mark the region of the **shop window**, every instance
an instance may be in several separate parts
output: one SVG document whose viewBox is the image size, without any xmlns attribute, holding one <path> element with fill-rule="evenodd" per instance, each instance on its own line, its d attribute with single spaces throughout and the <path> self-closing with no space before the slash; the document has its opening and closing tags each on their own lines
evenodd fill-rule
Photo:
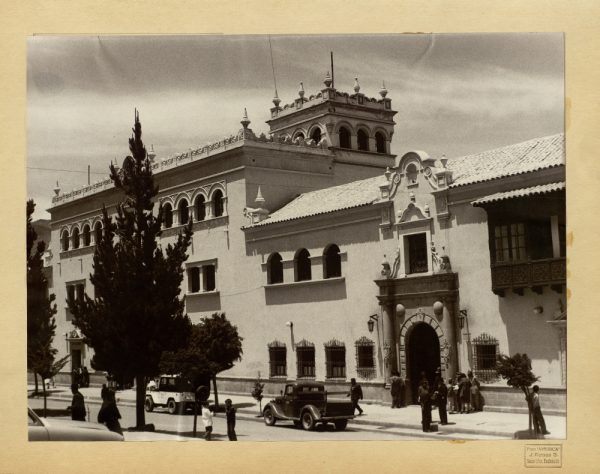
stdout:
<svg viewBox="0 0 600 474">
<path fill-rule="evenodd" d="M 386 153 L 386 149 L 385 136 L 380 132 L 375 133 L 376 149 L 377 153 Z"/>
<path fill-rule="evenodd" d="M 283 271 L 282 258 L 279 253 L 274 253 L 269 256 L 267 263 L 267 278 L 268 284 L 272 284 L 283 283 Z"/>
<path fill-rule="evenodd" d="M 367 133 L 363 130 L 362 129 L 357 131 L 357 141 L 358 149 L 364 151 L 369 151 L 369 137 Z"/>
<path fill-rule="evenodd" d="M 163 219 L 164 227 L 167 228 L 171 228 L 173 225 L 173 209 L 170 203 L 166 203 L 163 207 Z"/>
<path fill-rule="evenodd" d="M 287 350 L 285 344 L 278 341 L 274 341 L 268 344 L 269 353 L 269 357 L 270 377 L 287 377 Z"/>
<path fill-rule="evenodd" d="M 97 222 L 94 227 L 94 233 L 95 243 L 97 246 L 100 242 L 102 238 L 102 226 L 101 222 Z"/>
<path fill-rule="evenodd" d="M 82 235 L 82 246 L 89 246 L 91 237 L 90 229 L 89 225 L 85 224 L 83 228 Z"/>
<path fill-rule="evenodd" d="M 341 259 L 339 247 L 335 244 L 331 244 L 325 249 L 324 256 L 324 278 L 327 279 L 328 278 L 341 277 Z"/>
<path fill-rule="evenodd" d="M 341 342 L 334 339 L 325 344 L 326 368 L 326 378 L 346 378 L 345 345 Z"/>
<path fill-rule="evenodd" d="M 339 132 L 339 138 L 340 148 L 347 148 L 347 149 L 351 148 L 351 142 L 350 133 L 348 129 L 344 127 L 340 127 Z"/>
<path fill-rule="evenodd" d="M 188 223 L 189 217 L 188 203 L 186 199 L 182 199 L 179 204 L 178 207 L 179 219 L 179 223 L 180 225 L 184 225 Z"/>
<path fill-rule="evenodd" d="M 76 226 L 73 230 L 73 236 L 72 234 L 73 243 L 73 247 L 74 249 L 78 249 L 80 246 L 80 232 L 78 228 Z"/>
<path fill-rule="evenodd" d="M 315 142 L 317 145 L 320 141 L 322 137 L 322 133 L 320 128 L 318 127 L 317 127 L 312 131 L 311 138 L 311 139 L 315 141 Z"/>
<path fill-rule="evenodd" d="M 302 339 L 296 346 L 297 366 L 297 378 L 315 378 L 315 351 L 314 344 Z"/>
<path fill-rule="evenodd" d="M 297 252 L 294 260 L 295 270 L 295 281 L 302 281 L 311 280 L 311 269 L 310 254 L 306 249 L 302 249 Z"/>
<path fill-rule="evenodd" d="M 427 241 L 425 232 L 420 234 L 410 235 L 405 237 L 405 241 L 408 247 L 408 273 L 412 274 L 415 273 L 423 273 L 428 271 L 428 260 Z"/>
<path fill-rule="evenodd" d="M 355 342 L 357 373 L 359 377 L 366 379 L 370 379 L 375 377 L 375 358 L 374 356 L 375 346 L 373 341 L 363 336 Z"/>
<path fill-rule="evenodd" d="M 484 333 L 472 340 L 473 356 L 473 373 L 480 381 L 487 382 L 492 382 L 498 379 L 498 375 L 496 370 L 497 358 L 499 353 L 498 349 L 499 345 L 498 340 L 489 335 Z"/>
<path fill-rule="evenodd" d="M 205 220 L 206 216 L 205 199 L 203 195 L 199 195 L 195 200 L 196 221 L 201 221 Z"/>
<path fill-rule="evenodd" d="M 64 230 L 61 235 L 61 249 L 62 251 L 66 251 L 69 250 L 69 235 L 67 230 Z"/>
<path fill-rule="evenodd" d="M 213 202 L 214 217 L 218 217 L 222 216 L 224 212 L 223 201 L 223 193 L 219 190 L 218 190 L 214 192 L 212 200 Z"/>
</svg>

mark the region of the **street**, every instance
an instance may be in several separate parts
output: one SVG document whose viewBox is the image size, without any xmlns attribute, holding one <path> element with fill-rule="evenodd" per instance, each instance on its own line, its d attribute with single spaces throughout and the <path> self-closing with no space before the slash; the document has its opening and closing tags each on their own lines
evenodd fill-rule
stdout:
<svg viewBox="0 0 600 474">
<path fill-rule="evenodd" d="M 237 417 L 236 430 L 239 441 L 311 441 L 322 440 L 326 441 L 355 440 L 376 440 L 423 439 L 419 436 L 415 436 L 414 431 L 395 428 L 366 430 L 350 425 L 342 432 L 336 431 L 332 425 L 318 425 L 314 431 L 308 432 L 294 427 L 291 422 L 279 422 L 273 427 L 266 426 L 261 417 L 252 418 L 252 415 L 244 414 Z M 186 436 L 191 437 L 193 429 L 193 414 L 171 415 L 158 408 L 155 412 L 146 413 L 146 423 L 153 423 L 157 433 Z M 213 420 L 213 441 L 228 441 L 224 414 L 216 414 Z M 118 407 L 122 417 L 120 421 L 127 439 L 127 428 L 135 425 L 135 407 L 122 405 Z M 89 419 L 95 422 L 100 407 L 99 403 L 86 402 L 86 406 L 89 411 Z M 48 409 L 63 409 L 71 403 L 65 401 L 47 400 Z M 43 398 L 31 398 L 29 402 L 29 407 L 37 409 L 43 407 Z M 199 416 L 197 438 L 205 436 L 201 419 Z"/>
</svg>

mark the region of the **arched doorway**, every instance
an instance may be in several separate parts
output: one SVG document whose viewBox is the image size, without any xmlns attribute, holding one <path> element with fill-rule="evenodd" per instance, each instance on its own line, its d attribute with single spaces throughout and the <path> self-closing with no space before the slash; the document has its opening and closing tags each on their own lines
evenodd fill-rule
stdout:
<svg viewBox="0 0 600 474">
<path fill-rule="evenodd" d="M 412 403 L 418 403 L 417 399 L 418 385 L 423 371 L 431 386 L 434 379 L 436 370 L 440 365 L 440 345 L 438 335 L 433 327 L 426 323 L 422 322 L 413 326 L 408 337 L 407 346 L 407 372 L 410 382 L 410 390 Z"/>
</svg>

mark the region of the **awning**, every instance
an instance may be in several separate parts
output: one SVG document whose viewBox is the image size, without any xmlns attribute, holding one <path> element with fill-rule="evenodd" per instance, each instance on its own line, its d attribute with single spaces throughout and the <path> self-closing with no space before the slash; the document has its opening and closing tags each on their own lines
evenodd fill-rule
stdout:
<svg viewBox="0 0 600 474">
<path fill-rule="evenodd" d="M 564 190 L 566 187 L 564 182 L 558 182 L 554 183 L 550 183 L 531 187 L 496 193 L 471 202 L 472 205 L 476 207 L 495 202 L 512 199 L 546 194 L 549 193 Z"/>
</svg>

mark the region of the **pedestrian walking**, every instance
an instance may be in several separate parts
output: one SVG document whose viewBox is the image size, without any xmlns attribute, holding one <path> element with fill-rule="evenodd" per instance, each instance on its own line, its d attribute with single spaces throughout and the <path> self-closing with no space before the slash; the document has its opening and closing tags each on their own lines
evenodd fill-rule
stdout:
<svg viewBox="0 0 600 474">
<path fill-rule="evenodd" d="M 89 387 L 89 384 L 90 378 L 88 370 L 86 366 L 83 366 L 81 376 L 82 377 L 81 384 L 82 387 Z"/>
<path fill-rule="evenodd" d="M 392 404 L 391 408 L 400 408 L 402 405 L 402 394 L 404 390 L 404 382 L 400 375 L 398 371 L 394 371 L 390 379 L 391 387 Z"/>
<path fill-rule="evenodd" d="M 422 416 L 422 428 L 423 432 L 428 432 L 431 428 L 431 395 L 429 389 L 429 384 L 427 380 L 423 380 L 419 386 L 418 393 L 418 400 L 421 406 Z"/>
<path fill-rule="evenodd" d="M 480 383 L 471 370 L 468 373 L 468 377 L 470 385 L 470 390 L 471 398 L 470 396 L 471 407 L 473 411 L 480 411 L 481 409 Z"/>
<path fill-rule="evenodd" d="M 72 420 L 86 421 L 86 411 L 85 407 L 84 398 L 82 394 L 78 390 L 78 385 L 74 383 L 71 386 L 71 390 L 73 395 L 72 402 L 70 407 Z"/>
<path fill-rule="evenodd" d="M 534 384 L 533 389 L 532 399 L 533 417 L 533 423 L 536 437 L 543 437 L 543 435 L 547 435 L 551 433 L 547 430 L 544 418 L 541 409 L 540 401 L 539 396 L 539 386 Z"/>
<path fill-rule="evenodd" d="M 461 406 L 460 413 L 471 413 L 470 399 L 471 401 L 470 384 L 468 377 L 461 373 L 461 378 L 459 382 L 459 395 Z"/>
<path fill-rule="evenodd" d="M 435 392 L 434 393 L 435 400 L 438 406 L 438 410 L 440 421 L 442 425 L 448 425 L 447 412 L 448 392 L 448 388 L 444 382 L 443 378 L 439 377 L 437 384 L 434 388 Z"/>
<path fill-rule="evenodd" d="M 202 405 L 202 420 L 205 430 L 205 441 L 211 441 L 211 439 L 213 428 L 213 414 L 209 408 L 209 404 L 206 400 Z"/>
<path fill-rule="evenodd" d="M 121 416 L 116 404 L 115 395 L 112 390 L 107 389 L 107 390 L 103 392 L 103 401 L 97 418 L 99 423 L 105 424 L 109 430 L 123 435 L 119 420 Z"/>
<path fill-rule="evenodd" d="M 363 399 L 363 395 L 361 386 L 357 383 L 355 378 L 351 378 L 351 384 L 349 393 L 346 395 L 350 397 L 353 407 L 353 415 L 356 409 L 358 409 L 359 415 L 363 415 L 363 409 L 359 406 L 358 401 Z"/>
<path fill-rule="evenodd" d="M 237 441 L 237 436 L 235 431 L 236 417 L 236 409 L 233 407 L 231 399 L 226 399 L 225 402 L 226 417 L 227 425 L 227 431 L 228 437 L 230 441 Z"/>
</svg>

